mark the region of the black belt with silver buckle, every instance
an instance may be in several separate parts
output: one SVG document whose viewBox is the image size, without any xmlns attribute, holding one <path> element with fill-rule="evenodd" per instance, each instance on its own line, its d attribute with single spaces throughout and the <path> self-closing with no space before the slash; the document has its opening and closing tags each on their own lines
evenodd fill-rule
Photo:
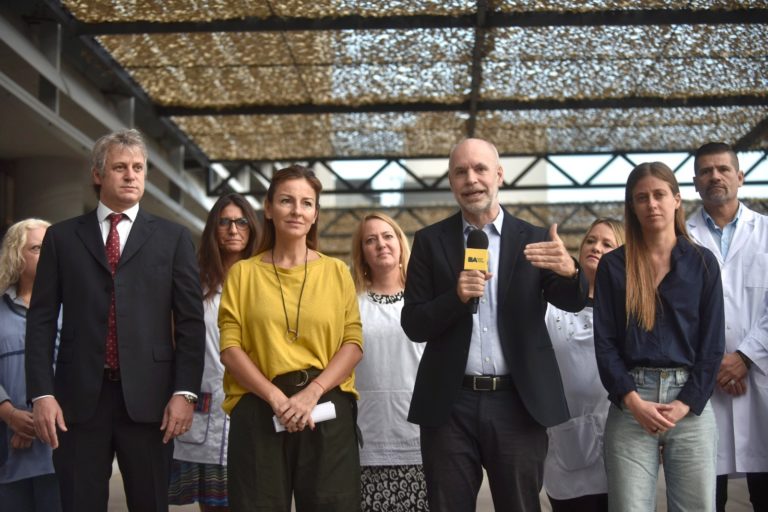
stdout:
<svg viewBox="0 0 768 512">
<path fill-rule="evenodd" d="M 462 387 L 476 391 L 492 391 L 508 389 L 512 387 L 511 377 L 509 375 L 497 376 L 491 376 L 485 375 L 481 376 L 469 375 L 465 375 L 462 382 Z"/>
<path fill-rule="evenodd" d="M 278 375 L 272 381 L 275 385 L 282 386 L 280 385 L 287 386 L 304 387 L 323 371 L 315 368 L 309 368 Z"/>
<path fill-rule="evenodd" d="M 111 369 L 113 368 L 104 368 L 104 376 L 107 381 L 117 382 L 121 380 L 120 368 Z"/>
</svg>

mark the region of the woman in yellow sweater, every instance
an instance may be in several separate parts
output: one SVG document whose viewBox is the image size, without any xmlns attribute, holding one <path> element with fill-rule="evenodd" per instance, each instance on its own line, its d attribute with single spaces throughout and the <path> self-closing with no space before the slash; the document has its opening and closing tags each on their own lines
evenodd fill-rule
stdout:
<svg viewBox="0 0 768 512">
<path fill-rule="evenodd" d="M 223 407 L 231 416 L 228 462 L 230 508 L 234 511 L 289 511 L 293 495 L 297 510 L 359 511 L 360 467 L 355 421 L 357 392 L 354 387 L 354 368 L 362 357 L 362 332 L 357 300 L 351 274 L 344 263 L 317 251 L 317 225 L 321 184 L 312 171 L 296 165 L 275 172 L 266 197 L 264 232 L 255 257 L 236 263 L 228 274 L 223 291 L 219 315 L 225 398 Z M 316 423 L 312 416 L 313 408 L 323 402 L 333 402 L 336 418 Z"/>
</svg>

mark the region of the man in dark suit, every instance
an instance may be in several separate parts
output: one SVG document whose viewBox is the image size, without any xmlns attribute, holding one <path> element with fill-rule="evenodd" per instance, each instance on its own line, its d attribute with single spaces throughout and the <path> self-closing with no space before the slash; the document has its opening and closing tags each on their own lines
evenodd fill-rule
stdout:
<svg viewBox="0 0 768 512">
<path fill-rule="evenodd" d="M 96 142 L 92 152 L 92 180 L 100 198 L 97 210 L 50 227 L 44 238 L 27 321 L 26 348 L 27 395 L 32 402 L 36 434 L 54 448 L 54 464 L 60 484 L 64 511 L 107 511 L 108 485 L 115 454 L 123 477 L 128 505 L 131 511 L 167 511 L 167 493 L 174 438 L 189 428 L 202 375 L 204 351 L 204 330 L 201 292 L 193 244 L 187 229 L 139 209 L 145 183 L 147 151 L 140 133 L 132 129 L 106 135 Z M 62 311 L 61 337 L 54 375 L 54 346 L 60 307 Z"/>
<path fill-rule="evenodd" d="M 409 265 L 401 321 L 403 329 L 412 340 L 427 343 L 418 372 L 408 420 L 420 425 L 422 453 L 431 512 L 473 511 L 485 468 L 496 510 L 539 511 L 539 492 L 542 486 L 543 463 L 547 449 L 546 427 L 566 421 L 569 416 L 555 355 L 543 320 L 547 301 L 567 311 L 578 311 L 586 305 L 587 284 L 575 260 L 569 256 L 553 225 L 547 242 L 547 232 L 516 218 L 499 207 L 498 190 L 504 179 L 496 147 L 482 139 L 466 139 L 453 148 L 449 161 L 449 183 L 462 212 L 417 232 Z M 467 233 L 475 228 L 484 230 L 489 240 L 489 271 L 463 270 Z M 473 314 L 467 303 L 474 297 L 480 298 L 477 314 Z"/>
</svg>

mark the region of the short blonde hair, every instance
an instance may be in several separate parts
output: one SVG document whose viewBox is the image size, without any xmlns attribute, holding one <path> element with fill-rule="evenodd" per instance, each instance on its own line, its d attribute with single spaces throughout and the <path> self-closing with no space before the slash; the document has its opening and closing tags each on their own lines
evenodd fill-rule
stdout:
<svg viewBox="0 0 768 512">
<path fill-rule="evenodd" d="M 48 228 L 51 224 L 43 219 L 31 218 L 16 223 L 11 226 L 3 238 L 2 245 L 0 249 L 0 294 L 9 287 L 17 284 L 26 263 L 23 257 L 23 249 L 27 241 L 27 237 L 28 231 L 39 228 Z"/>
<path fill-rule="evenodd" d="M 359 224 L 352 238 L 352 255 L 353 277 L 356 289 L 358 293 L 366 291 L 372 284 L 370 267 L 366 261 L 362 250 L 363 236 L 363 232 L 366 222 L 370 220 L 377 219 L 387 223 L 394 231 L 400 245 L 400 273 L 401 283 L 404 287 L 407 270 L 407 266 L 410 255 L 410 247 L 407 238 L 402 229 L 393 218 L 383 213 L 379 212 L 375 212 L 365 215 Z"/>
</svg>

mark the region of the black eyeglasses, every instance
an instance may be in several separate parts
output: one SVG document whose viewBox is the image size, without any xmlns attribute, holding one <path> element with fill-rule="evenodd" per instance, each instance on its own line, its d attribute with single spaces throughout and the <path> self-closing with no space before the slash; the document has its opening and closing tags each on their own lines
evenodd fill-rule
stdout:
<svg viewBox="0 0 768 512">
<path fill-rule="evenodd" d="M 233 223 L 236 227 L 236 228 L 240 230 L 244 230 L 249 227 L 249 223 L 247 219 L 243 217 L 231 219 L 229 218 L 220 218 L 218 221 L 218 227 L 230 230 Z"/>
</svg>

